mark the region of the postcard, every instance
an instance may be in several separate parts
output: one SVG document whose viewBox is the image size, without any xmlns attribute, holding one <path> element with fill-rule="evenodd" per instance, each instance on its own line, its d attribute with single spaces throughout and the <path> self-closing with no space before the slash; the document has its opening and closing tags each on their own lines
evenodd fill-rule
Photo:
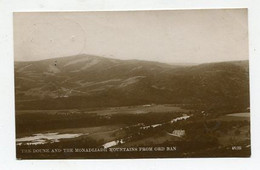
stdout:
<svg viewBox="0 0 260 170">
<path fill-rule="evenodd" d="M 17 12 L 13 13 L 14 31 L 15 111 L 16 127 L 16 152 L 17 159 L 113 159 L 138 158 L 248 157 L 251 155 L 250 126 L 249 60 L 248 37 L 248 16 L 247 9 L 199 9 L 195 10 L 163 10 L 129 11 L 55 12 Z"/>
</svg>

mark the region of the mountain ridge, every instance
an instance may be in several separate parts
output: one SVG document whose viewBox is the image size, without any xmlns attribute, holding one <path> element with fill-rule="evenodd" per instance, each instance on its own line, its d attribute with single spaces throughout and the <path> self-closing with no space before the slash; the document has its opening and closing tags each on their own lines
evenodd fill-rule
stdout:
<svg viewBox="0 0 260 170">
<path fill-rule="evenodd" d="M 55 59 L 51 59 L 28 62 L 15 62 L 16 105 L 17 109 L 47 109 L 80 108 L 134 105 L 150 103 L 209 103 L 212 105 L 229 105 L 245 107 L 249 105 L 249 79 L 248 60 L 244 61 L 238 61 L 209 63 L 187 66 L 172 65 L 158 62 L 137 60 L 121 60 L 95 56 L 87 55 L 80 55 Z"/>
</svg>

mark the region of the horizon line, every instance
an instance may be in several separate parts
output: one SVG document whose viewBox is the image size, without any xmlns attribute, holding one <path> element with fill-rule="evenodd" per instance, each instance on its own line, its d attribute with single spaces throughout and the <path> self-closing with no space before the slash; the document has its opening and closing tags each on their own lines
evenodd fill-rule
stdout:
<svg viewBox="0 0 260 170">
<path fill-rule="evenodd" d="M 129 61 L 137 60 L 138 61 L 143 61 L 156 62 L 161 63 L 173 65 L 171 64 L 188 64 L 195 65 L 211 63 L 217 63 L 226 62 L 245 61 L 249 61 L 249 59 L 245 59 L 231 60 L 223 60 L 208 62 L 176 62 L 164 62 L 156 60 L 152 60 L 136 59 L 137 58 L 129 59 L 124 59 L 108 57 L 102 56 L 91 54 L 82 53 L 82 54 L 73 55 L 60 57 L 49 58 L 45 59 L 35 60 L 15 60 L 15 58 L 14 57 L 14 62 L 37 62 L 41 61 L 52 60 L 64 58 L 75 57 L 84 56 L 85 54 L 86 58 L 88 56 L 104 58 L 116 60 Z"/>
</svg>

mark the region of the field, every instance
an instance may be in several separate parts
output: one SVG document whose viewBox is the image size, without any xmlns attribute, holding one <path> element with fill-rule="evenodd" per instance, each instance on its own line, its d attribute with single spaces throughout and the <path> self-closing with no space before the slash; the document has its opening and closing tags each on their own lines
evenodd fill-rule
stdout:
<svg viewBox="0 0 260 170">
<path fill-rule="evenodd" d="M 165 112 L 186 112 L 190 111 L 188 109 L 184 109 L 178 106 L 179 105 L 169 104 L 165 104 L 163 105 L 142 105 L 136 106 L 116 107 L 96 108 L 92 108 L 81 110 L 76 109 L 64 110 L 18 110 L 16 111 L 16 115 L 29 114 L 66 114 L 66 115 L 78 113 L 95 113 L 99 115 L 106 115 L 119 114 L 117 113 L 124 114 L 139 114 L 152 112 L 156 113 Z"/>
<path fill-rule="evenodd" d="M 45 158 L 42 154 L 38 155 L 22 154 L 20 151 L 25 148 L 55 148 L 78 147 L 87 148 L 91 147 L 98 148 L 115 148 L 119 147 L 123 148 L 140 147 L 173 146 L 178 148 L 178 151 L 172 153 L 171 157 L 194 157 L 206 155 L 206 150 L 210 149 L 222 156 L 219 151 L 224 149 L 231 153 L 225 154 L 230 157 L 233 153 L 237 156 L 245 156 L 250 155 L 249 147 L 250 149 L 250 134 L 249 113 L 243 114 L 212 114 L 206 115 L 202 112 L 198 110 L 184 109 L 174 105 L 143 105 L 141 106 L 119 107 L 104 108 L 99 110 L 94 108 L 86 110 L 50 110 L 32 111 L 34 110 L 19 111 L 16 116 L 17 140 L 17 151 L 18 157 L 24 158 L 33 157 Z M 111 152 L 104 155 L 85 155 L 83 153 L 79 155 L 70 155 L 70 158 L 87 157 L 91 158 L 97 156 L 105 158 L 109 158 L 115 156 Z M 230 148 L 237 145 L 241 146 L 245 149 L 239 152 L 230 152 Z M 139 156 L 143 157 L 153 157 L 153 152 L 144 154 Z M 65 155 L 53 154 L 53 158 L 63 158 Z M 129 157 L 124 153 L 119 153 L 123 157 Z M 137 156 L 136 153 L 131 153 Z M 183 132 L 180 134 L 176 132 Z"/>
</svg>

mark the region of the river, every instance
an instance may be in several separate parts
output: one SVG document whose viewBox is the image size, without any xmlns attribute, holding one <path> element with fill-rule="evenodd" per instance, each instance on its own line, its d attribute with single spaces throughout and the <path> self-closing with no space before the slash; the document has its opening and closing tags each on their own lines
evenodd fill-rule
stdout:
<svg viewBox="0 0 260 170">
<path fill-rule="evenodd" d="M 26 145 L 36 145 L 50 143 L 58 142 L 62 139 L 66 139 L 75 138 L 80 136 L 84 134 L 81 133 L 77 134 L 68 134 L 50 133 L 37 133 L 39 134 L 34 134 L 31 136 L 30 136 L 19 138 L 16 139 L 16 144 L 19 145 L 25 144 Z"/>
<path fill-rule="evenodd" d="M 118 139 L 120 140 L 116 140 L 108 142 L 102 145 L 105 149 L 108 148 L 121 144 L 125 143 L 125 140 L 123 139 Z M 174 123 L 181 120 L 185 120 L 191 117 L 188 115 L 184 115 L 180 117 L 178 117 L 176 118 L 171 120 L 170 123 Z M 167 123 L 155 124 L 147 126 L 143 126 L 139 128 L 143 130 L 145 129 L 154 128 L 164 125 L 162 124 L 165 124 L 170 122 L 165 122 Z"/>
</svg>

